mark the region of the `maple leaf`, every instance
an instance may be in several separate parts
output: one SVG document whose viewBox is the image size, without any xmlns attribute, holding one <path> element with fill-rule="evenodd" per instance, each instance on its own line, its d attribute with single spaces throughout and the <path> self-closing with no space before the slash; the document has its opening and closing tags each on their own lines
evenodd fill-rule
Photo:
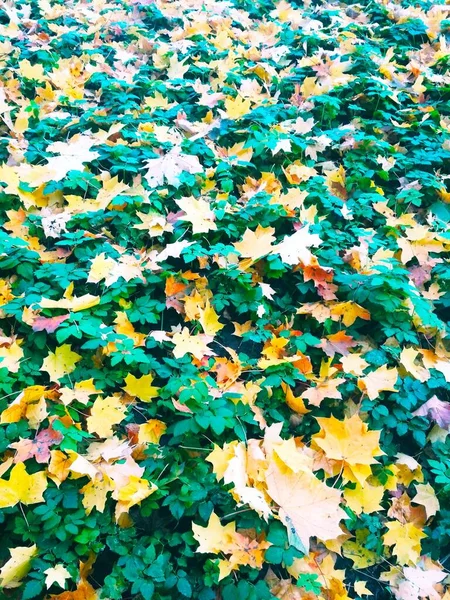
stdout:
<svg viewBox="0 0 450 600">
<path fill-rule="evenodd" d="M 417 504 L 422 504 L 425 508 L 428 519 L 433 516 L 440 510 L 440 505 L 438 500 L 434 488 L 429 484 L 416 484 L 416 494 L 412 501 Z"/>
<path fill-rule="evenodd" d="M 70 317 L 69 313 L 64 315 L 62 315 L 49 318 L 43 317 L 38 317 L 32 321 L 32 327 L 33 331 L 45 331 L 48 333 L 53 333 L 59 326 L 59 325 Z"/>
<path fill-rule="evenodd" d="M 27 505 L 44 502 L 43 494 L 47 487 L 47 479 L 45 473 L 41 471 L 30 475 L 26 472 L 25 464 L 21 463 L 14 466 L 11 471 L 9 480 L 0 479 L 0 508 L 13 506 L 19 502 Z"/>
<path fill-rule="evenodd" d="M 125 379 L 126 386 L 121 388 L 130 395 L 136 397 L 145 402 L 150 402 L 154 398 L 158 396 L 159 388 L 152 386 L 153 378 L 151 374 L 144 375 L 138 378 L 129 373 Z"/>
<path fill-rule="evenodd" d="M 360 390 L 366 392 L 370 400 L 375 400 L 379 395 L 381 391 L 392 391 L 394 392 L 399 391 L 394 387 L 398 378 L 398 372 L 396 368 L 388 369 L 385 364 L 374 371 L 372 371 L 367 375 L 359 379 L 358 380 L 358 386 Z"/>
<path fill-rule="evenodd" d="M 18 373 L 20 366 L 20 362 L 24 355 L 23 350 L 17 342 L 14 342 L 6 346 L 0 346 L 0 368 L 6 368 L 9 372 L 14 373 Z"/>
<path fill-rule="evenodd" d="M 196 199 L 193 196 L 182 198 L 176 201 L 181 210 L 186 214 L 180 219 L 192 223 L 192 233 L 194 234 L 205 233 L 211 230 L 216 230 L 217 228 L 215 222 L 215 214 L 211 207 L 210 203 L 201 198 Z"/>
<path fill-rule="evenodd" d="M 239 119 L 250 111 L 251 105 L 251 100 L 242 98 L 239 94 L 235 98 L 227 97 L 224 103 L 225 110 L 225 114 L 226 118 L 231 119 Z"/>
<path fill-rule="evenodd" d="M 334 476 L 342 471 L 343 479 L 363 484 L 371 472 L 370 465 L 378 463 L 374 456 L 380 456 L 384 454 L 379 446 L 380 431 L 369 431 L 367 424 L 362 421 L 358 414 L 354 414 L 353 416 L 340 421 L 333 416 L 329 418 L 316 417 L 321 428 L 320 432 L 312 437 L 313 445 L 321 449 L 329 460 L 336 461 L 333 471 Z"/>
<path fill-rule="evenodd" d="M 310 404 L 314 406 L 320 406 L 321 402 L 326 398 L 335 399 L 341 399 L 342 395 L 337 388 L 346 380 L 342 378 L 336 378 L 334 379 L 327 379 L 323 381 L 319 381 L 315 387 L 312 387 L 302 393 L 302 398 L 307 399 Z"/>
<path fill-rule="evenodd" d="M 341 492 L 337 489 L 329 487 L 315 477 L 312 473 L 301 471 L 297 473 L 284 473 L 272 462 L 266 474 L 267 491 L 270 496 L 279 506 L 279 517 L 286 526 L 291 544 L 297 547 L 306 554 L 309 550 L 311 536 L 323 541 L 334 539 L 342 534 L 339 524 L 342 519 L 346 518 L 346 514 L 339 505 L 341 500 Z"/>
<path fill-rule="evenodd" d="M 396 555 L 398 562 L 403 565 L 416 564 L 421 552 L 421 545 L 420 541 L 426 537 L 426 534 L 412 523 L 402 523 L 398 521 L 392 521 L 385 524 L 389 532 L 383 535 L 384 544 L 388 546 L 393 546 L 392 552 Z"/>
<path fill-rule="evenodd" d="M 365 309 L 359 305 L 353 302 L 349 302 L 337 303 L 331 307 L 331 315 L 341 316 L 343 324 L 347 327 L 352 326 L 358 317 L 364 320 L 370 320 L 370 313 Z"/>
<path fill-rule="evenodd" d="M 41 430 L 34 439 L 21 439 L 17 442 L 10 444 L 10 447 L 15 449 L 16 453 L 14 459 L 14 463 L 20 463 L 30 458 L 35 458 L 36 462 L 41 463 L 48 463 L 50 459 L 50 447 L 62 441 L 63 436 L 60 432 L 56 431 L 51 427 Z"/>
<path fill-rule="evenodd" d="M 54 353 L 50 352 L 44 360 L 40 370 L 47 372 L 51 381 L 57 382 L 66 375 L 71 373 L 75 370 L 77 362 L 79 362 L 82 358 L 78 353 L 73 352 L 69 344 L 64 344 L 64 345 L 57 347 Z"/>
<path fill-rule="evenodd" d="M 349 337 L 343 329 L 335 334 L 332 334 L 323 339 L 320 345 L 328 357 L 333 358 L 336 353 L 345 356 L 349 354 L 349 348 L 353 347 L 357 344 L 350 335 Z"/>
<path fill-rule="evenodd" d="M 138 437 L 138 443 L 145 443 L 158 444 L 162 436 L 166 432 L 167 428 L 166 424 L 158 419 L 151 419 L 145 423 L 144 423 L 139 426 Z"/>
<path fill-rule="evenodd" d="M 107 438 L 113 434 L 112 426 L 120 423 L 125 417 L 126 407 L 121 403 L 119 398 L 115 396 L 110 396 L 103 398 L 99 396 L 95 401 L 91 409 L 91 413 L 87 420 L 87 428 L 90 433 L 95 433 L 100 437 Z"/>
<path fill-rule="evenodd" d="M 361 513 L 370 514 L 377 511 L 382 510 L 381 501 L 385 491 L 383 486 L 373 486 L 365 482 L 364 485 L 357 483 L 355 489 L 346 488 L 343 495 L 349 507 L 359 516 Z"/>
<path fill-rule="evenodd" d="M 310 234 L 308 225 L 306 225 L 290 236 L 286 236 L 272 251 L 279 254 L 283 263 L 290 265 L 296 265 L 300 262 L 307 266 L 311 261 L 313 256 L 309 249 L 311 247 L 316 247 L 320 245 L 322 241 L 318 234 Z"/>
<path fill-rule="evenodd" d="M 65 581 L 71 577 L 69 571 L 61 564 L 56 564 L 56 565 L 45 570 L 44 572 L 45 576 L 46 574 L 45 583 L 48 590 L 52 585 L 56 584 L 60 587 L 64 589 L 65 587 Z"/>
<path fill-rule="evenodd" d="M 258 225 L 255 231 L 248 229 L 246 229 L 241 241 L 233 244 L 242 257 L 250 258 L 255 261 L 271 253 L 273 250 L 272 244 L 275 240 L 274 234 L 276 229 L 269 227 L 265 228 L 259 225 Z"/>
<path fill-rule="evenodd" d="M 223 329 L 224 325 L 218 320 L 219 318 L 213 307 L 211 305 L 209 301 L 207 301 L 204 308 L 200 308 L 199 320 L 202 326 L 204 333 L 209 336 L 214 337 L 217 332 Z"/>
<path fill-rule="evenodd" d="M 208 347 L 208 343 L 212 342 L 212 337 L 204 334 L 191 335 L 186 327 L 181 330 L 183 331 L 173 334 L 172 341 L 175 345 L 173 352 L 175 358 L 180 358 L 190 352 L 196 359 L 201 360 L 205 356 L 211 355 L 212 351 Z"/>
<path fill-rule="evenodd" d="M 9 550 L 11 557 L 3 566 L 0 570 L 0 587 L 8 589 L 17 587 L 21 585 L 21 581 L 27 574 L 30 569 L 32 560 L 38 553 L 37 547 L 35 544 L 29 547 L 20 547 L 10 548 Z"/>
<path fill-rule="evenodd" d="M 153 188 L 163 185 L 165 179 L 168 184 L 178 188 L 181 184 L 180 177 L 184 171 L 193 174 L 202 173 L 203 169 L 199 161 L 198 157 L 194 155 L 182 154 L 179 148 L 175 147 L 162 157 L 147 160 L 148 170 L 145 177 L 150 187 Z"/>
<path fill-rule="evenodd" d="M 203 527 L 194 523 L 192 525 L 193 536 L 199 545 L 195 552 L 217 554 L 220 552 L 229 553 L 230 549 L 233 545 L 236 531 L 234 522 L 231 522 L 224 526 L 222 526 L 220 519 L 213 511 L 209 519 L 207 527 Z"/>
</svg>

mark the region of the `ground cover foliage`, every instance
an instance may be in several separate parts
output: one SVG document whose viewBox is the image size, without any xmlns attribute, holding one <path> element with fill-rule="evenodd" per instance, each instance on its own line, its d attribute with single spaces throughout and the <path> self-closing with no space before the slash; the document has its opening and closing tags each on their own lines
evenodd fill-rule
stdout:
<svg viewBox="0 0 450 600">
<path fill-rule="evenodd" d="M 355 3 L 185 0 L 83 1 L 3 1 L 0 10 L 0 238 L 1 242 L 0 317 L 0 582 L 2 598 L 112 599 L 335 600 L 377 598 L 448 600 L 450 536 L 449 360 L 445 321 L 448 304 L 450 109 L 449 44 L 450 10 L 435 3 L 374 1 Z"/>
</svg>

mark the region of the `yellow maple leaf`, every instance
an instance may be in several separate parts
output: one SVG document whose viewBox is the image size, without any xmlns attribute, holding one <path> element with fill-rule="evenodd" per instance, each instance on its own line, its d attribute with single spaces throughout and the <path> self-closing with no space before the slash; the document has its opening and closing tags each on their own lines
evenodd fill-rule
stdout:
<svg viewBox="0 0 450 600">
<path fill-rule="evenodd" d="M 224 105 L 226 113 L 226 118 L 236 120 L 234 119 L 239 119 L 250 111 L 251 107 L 251 102 L 249 99 L 245 99 L 238 95 L 234 98 L 228 96 L 225 100 Z"/>
<path fill-rule="evenodd" d="M 394 387 L 398 377 L 398 372 L 396 368 L 388 369 L 386 365 L 384 365 L 373 371 L 358 380 L 358 386 L 361 391 L 365 391 L 370 400 L 376 399 L 379 395 L 381 391 L 392 391 L 394 392 L 399 391 Z"/>
<path fill-rule="evenodd" d="M 348 506 L 359 516 L 362 512 L 369 514 L 383 509 L 380 503 L 383 497 L 385 491 L 383 486 L 373 486 L 365 482 L 363 486 L 358 483 L 354 489 L 346 488 L 343 494 Z"/>
<path fill-rule="evenodd" d="M 72 352 L 70 344 L 65 344 L 56 348 L 54 353 L 50 352 L 44 360 L 40 370 L 47 372 L 51 381 L 58 382 L 61 378 L 75 370 L 77 362 L 79 362 L 82 358 L 79 354 Z"/>
<path fill-rule="evenodd" d="M 159 388 L 152 385 L 154 377 L 150 374 L 144 375 L 139 378 L 129 373 L 125 379 L 126 386 L 121 388 L 131 396 L 135 396 L 144 402 L 150 402 L 154 398 L 158 396 Z"/>
<path fill-rule="evenodd" d="M 392 521 L 385 524 L 389 532 L 383 535 L 384 544 L 387 546 L 393 546 L 392 552 L 397 556 L 397 561 L 404 566 L 409 564 L 413 565 L 417 564 L 421 551 L 421 545 L 420 541 L 427 536 L 422 530 L 418 528 L 412 523 L 402 523 L 398 521 Z"/>
<path fill-rule="evenodd" d="M 115 489 L 113 493 L 113 498 L 118 500 L 115 514 L 116 520 L 117 522 L 122 514 L 128 513 L 130 508 L 134 506 L 155 492 L 159 488 L 154 484 L 145 479 L 132 475 L 131 474 L 127 484 Z"/>
<path fill-rule="evenodd" d="M 185 212 L 185 216 L 181 217 L 181 220 L 189 221 L 192 225 L 192 233 L 194 234 L 205 233 L 211 230 L 216 230 L 217 228 L 215 222 L 215 214 L 213 211 L 209 202 L 201 198 L 195 198 L 192 196 L 182 198 L 176 201 L 181 210 Z"/>
<path fill-rule="evenodd" d="M 369 311 L 365 309 L 356 303 L 349 301 L 347 302 L 337 303 L 331 307 L 331 314 L 333 315 L 342 317 L 342 321 L 346 327 L 351 326 L 355 322 L 358 317 L 364 320 L 370 320 L 370 315 Z"/>
<path fill-rule="evenodd" d="M 221 552 L 228 553 L 233 544 L 235 535 L 235 522 L 231 522 L 223 527 L 218 516 L 213 512 L 210 516 L 207 527 L 203 527 L 194 523 L 192 525 L 194 539 L 199 543 L 199 547 L 195 551 L 201 553 L 210 553 L 217 554 Z"/>
<path fill-rule="evenodd" d="M 9 345 L 0 347 L 0 369 L 5 368 L 10 372 L 17 373 L 20 367 L 20 362 L 24 355 L 23 351 L 19 344 L 15 341 Z"/>
<path fill-rule="evenodd" d="M 211 355 L 212 351 L 208 347 L 208 343 L 213 339 L 205 334 L 191 335 L 186 327 L 181 330 L 183 331 L 173 334 L 172 341 L 175 345 L 173 352 L 175 358 L 180 358 L 189 352 L 191 354 L 200 361 L 205 355 Z"/>
<path fill-rule="evenodd" d="M 374 457 L 384 454 L 379 445 L 380 431 L 369 431 L 367 424 L 363 422 L 357 413 L 352 416 L 341 421 L 333 416 L 329 418 L 316 418 L 322 430 L 312 437 L 312 446 L 321 449 L 329 460 L 334 462 L 331 474 L 336 475 L 341 472 L 344 480 L 362 483 L 371 475 L 370 465 L 379 463 Z"/>
<path fill-rule="evenodd" d="M 356 376 L 362 376 L 365 369 L 370 364 L 360 355 L 362 354 L 354 353 L 353 354 L 349 354 L 340 358 L 340 361 L 343 367 L 344 372 L 352 374 Z"/>
<path fill-rule="evenodd" d="M 273 250 L 272 244 L 275 240 L 274 234 L 276 230 L 272 227 L 265 228 L 259 225 L 258 225 L 255 231 L 248 229 L 246 229 L 241 241 L 233 244 L 243 258 L 244 257 L 249 258 L 255 261 L 266 255 L 271 253 Z"/>
<path fill-rule="evenodd" d="M 96 478 L 91 480 L 83 487 L 79 490 L 83 495 L 82 503 L 88 516 L 94 508 L 100 512 L 104 512 L 108 493 L 114 490 L 114 486 L 112 480 L 107 475 L 103 473 L 103 477 L 100 479 Z"/>
<path fill-rule="evenodd" d="M 419 504 L 425 507 L 426 513 L 428 519 L 433 516 L 439 511 L 440 507 L 439 501 L 436 496 L 435 490 L 433 488 L 430 484 L 416 484 L 416 496 L 412 500 L 414 503 Z"/>
<path fill-rule="evenodd" d="M 31 65 L 30 61 L 26 60 L 21 60 L 19 63 L 19 72 L 22 77 L 33 80 L 37 80 L 41 81 L 45 79 L 44 70 L 42 64 L 38 63 L 34 65 Z"/>
<path fill-rule="evenodd" d="M 119 398 L 115 396 L 110 396 L 103 398 L 98 396 L 91 409 L 91 415 L 87 419 L 87 425 L 89 433 L 95 433 L 100 437 L 107 438 L 113 434 L 112 426 L 121 422 L 125 417 L 126 407 L 121 403 Z"/>
<path fill-rule="evenodd" d="M 117 264 L 115 260 L 110 257 L 106 257 L 106 254 L 103 252 L 97 255 L 92 259 L 87 281 L 89 283 L 98 283 L 104 279 L 110 276 L 112 271 Z"/>
<path fill-rule="evenodd" d="M 199 311 L 200 313 L 199 320 L 202 326 L 203 330 L 206 335 L 214 337 L 215 334 L 222 329 L 223 329 L 224 325 L 219 321 L 219 318 L 213 307 L 211 305 L 209 301 L 206 301 L 205 308 L 200 308 Z"/>
<path fill-rule="evenodd" d="M 44 501 L 43 494 L 47 487 L 47 480 L 45 472 L 41 471 L 33 474 L 28 474 L 23 463 L 19 463 L 12 468 L 9 480 L 0 479 L 0 508 L 13 506 L 19 502 L 26 504 L 32 504 L 39 503 Z"/>
<path fill-rule="evenodd" d="M 11 557 L 3 566 L 0 571 L 0 588 L 14 588 L 21 585 L 21 581 L 27 574 L 30 568 L 31 561 L 37 554 L 38 552 L 36 544 L 29 547 L 22 547 L 10 548 L 9 550 Z"/>
<path fill-rule="evenodd" d="M 279 506 L 279 517 L 286 527 L 290 544 L 295 546 L 305 553 L 309 553 L 310 537 L 316 537 L 322 541 L 334 539 L 343 533 L 338 523 L 347 516 L 340 506 L 341 494 L 340 490 L 328 486 L 323 482 L 317 479 L 311 472 L 301 471 L 297 473 L 281 471 L 273 461 L 267 470 L 266 477 L 267 491 L 270 496 Z"/>
<path fill-rule="evenodd" d="M 419 356 L 419 350 L 411 347 L 402 349 L 399 359 L 400 363 L 403 367 L 411 376 L 420 381 L 423 382 L 427 381 L 430 377 L 430 373 L 428 369 L 420 365 L 416 364 L 417 357 Z"/>
</svg>

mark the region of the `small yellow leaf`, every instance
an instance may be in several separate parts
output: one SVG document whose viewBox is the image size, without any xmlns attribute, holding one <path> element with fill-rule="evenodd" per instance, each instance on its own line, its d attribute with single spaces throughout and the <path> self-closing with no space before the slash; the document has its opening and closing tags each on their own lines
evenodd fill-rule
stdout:
<svg viewBox="0 0 450 600">
<path fill-rule="evenodd" d="M 138 398 L 144 402 L 149 402 L 158 395 L 159 387 L 152 386 L 153 378 L 151 374 L 144 375 L 138 378 L 129 373 L 125 379 L 126 386 L 121 388 L 127 393 Z"/>
</svg>

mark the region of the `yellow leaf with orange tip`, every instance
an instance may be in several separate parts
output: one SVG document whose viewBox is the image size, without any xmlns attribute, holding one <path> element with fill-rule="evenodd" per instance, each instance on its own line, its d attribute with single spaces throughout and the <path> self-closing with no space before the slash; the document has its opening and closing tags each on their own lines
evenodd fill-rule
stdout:
<svg viewBox="0 0 450 600">
<path fill-rule="evenodd" d="M 19 502 L 28 505 L 44 502 L 43 494 L 47 487 L 47 478 L 45 472 L 42 471 L 29 475 L 23 463 L 19 463 L 14 466 L 10 474 L 9 480 L 0 479 L 0 508 L 4 508 L 14 506 Z"/>
<path fill-rule="evenodd" d="M 152 385 L 154 377 L 150 374 L 144 375 L 139 378 L 129 373 L 124 380 L 126 386 L 122 388 L 125 392 L 132 396 L 139 398 L 142 402 L 149 402 L 154 398 L 158 396 L 159 388 Z"/>
<path fill-rule="evenodd" d="M 428 536 L 412 523 L 402 523 L 398 521 L 392 521 L 385 524 L 388 531 L 383 537 L 384 544 L 387 546 L 393 546 L 392 551 L 397 558 L 398 563 L 402 565 L 415 565 L 417 562 L 421 553 L 421 540 Z"/>
<path fill-rule="evenodd" d="M 396 368 L 388 369 L 385 364 L 383 366 L 363 377 L 358 380 L 358 388 L 366 393 L 370 400 L 375 400 L 382 391 L 390 391 L 395 392 L 399 390 L 394 387 L 398 378 L 398 372 Z"/>
<path fill-rule="evenodd" d="M 253 321 L 249 320 L 244 323 L 241 324 L 237 322 L 232 322 L 234 326 L 235 330 L 234 329 L 233 335 L 234 335 L 238 337 L 242 337 L 243 334 L 247 333 L 252 330 Z"/>
<path fill-rule="evenodd" d="M 91 409 L 91 413 L 87 420 L 87 427 L 89 432 L 97 434 L 100 437 L 107 438 L 113 434 L 112 426 L 120 423 L 125 418 L 126 406 L 121 403 L 119 398 L 115 396 L 111 396 L 103 398 L 99 396 L 95 401 Z"/>
<path fill-rule="evenodd" d="M 213 307 L 211 306 L 209 301 L 207 301 L 204 309 L 200 307 L 200 315 L 199 320 L 202 326 L 203 330 L 205 334 L 214 337 L 217 332 L 221 330 L 224 326 L 219 320 L 219 318 Z"/>
<path fill-rule="evenodd" d="M 39 370 L 47 372 L 51 381 L 57 382 L 64 376 L 73 372 L 76 368 L 76 364 L 83 358 L 78 354 L 72 351 L 70 344 L 65 344 L 56 348 L 54 353 L 50 352 L 44 360 L 41 369 Z"/>
<path fill-rule="evenodd" d="M 356 482 L 362 485 L 371 473 L 370 465 L 379 463 L 374 456 L 380 456 L 384 454 L 379 445 L 380 431 L 369 431 L 367 426 L 357 413 L 352 416 L 341 421 L 333 416 L 329 418 L 320 417 L 316 418 L 322 431 L 312 437 L 312 446 L 321 449 L 329 460 L 334 462 L 333 476 L 341 472 L 344 480 Z"/>
<path fill-rule="evenodd" d="M 130 322 L 126 313 L 120 311 L 116 313 L 116 317 L 114 321 L 115 325 L 115 329 L 118 334 L 124 335 L 129 338 L 133 340 L 135 346 L 143 346 L 145 342 L 146 334 L 136 332 L 134 327 L 131 322 Z"/>
<path fill-rule="evenodd" d="M 167 428 L 165 423 L 157 419 L 151 419 L 145 423 L 144 423 L 139 426 L 138 439 L 139 443 L 145 443 L 158 444 L 162 436 L 165 432 Z"/>
<path fill-rule="evenodd" d="M 29 547 L 22 547 L 10 548 L 9 550 L 11 557 L 3 566 L 0 570 L 0 587 L 6 589 L 19 587 L 21 584 L 21 580 L 26 576 L 30 569 L 31 560 L 39 553 L 37 547 L 35 544 Z"/>
<path fill-rule="evenodd" d="M 75 461 L 76 456 L 68 456 L 63 452 L 59 450 L 50 450 L 51 458 L 48 467 L 48 473 L 53 482 L 58 486 L 69 476 L 71 464 Z"/>
</svg>

